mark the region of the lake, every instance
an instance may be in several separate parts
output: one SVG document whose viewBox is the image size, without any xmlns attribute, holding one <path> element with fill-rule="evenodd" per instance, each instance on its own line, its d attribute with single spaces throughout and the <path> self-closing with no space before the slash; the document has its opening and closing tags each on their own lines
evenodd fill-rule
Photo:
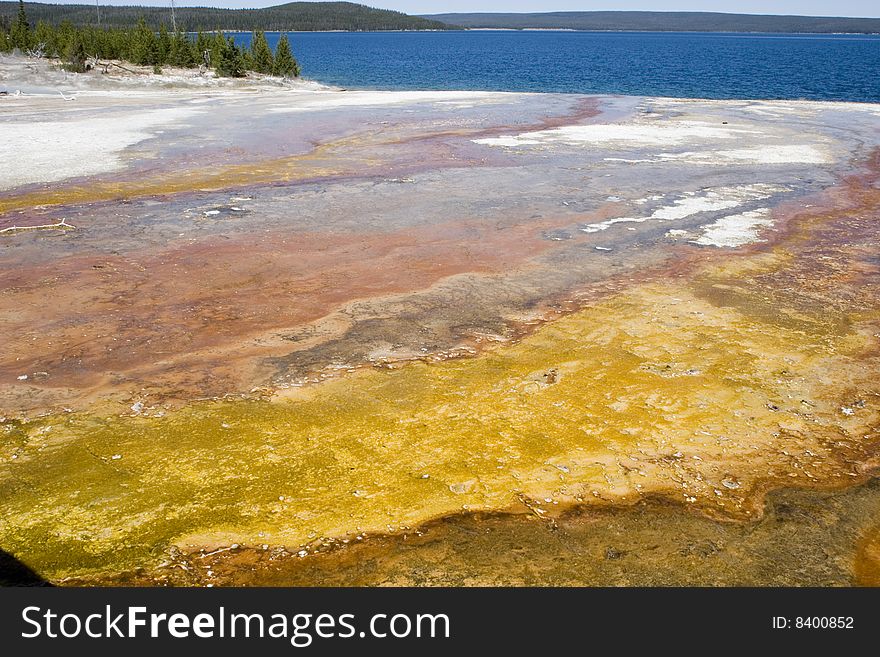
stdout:
<svg viewBox="0 0 880 657">
<path fill-rule="evenodd" d="M 436 32 L 297 32 L 289 33 L 292 48 L 307 78 L 342 87 L 393 89 L 457 89 L 643 95 L 729 99 L 805 99 L 880 102 L 880 35 L 851 35 L 523 31 L 480 31 Z M 237 34 L 236 41 L 248 45 L 251 34 Z M 266 36 L 274 47 L 280 34 L 271 32 Z"/>
</svg>

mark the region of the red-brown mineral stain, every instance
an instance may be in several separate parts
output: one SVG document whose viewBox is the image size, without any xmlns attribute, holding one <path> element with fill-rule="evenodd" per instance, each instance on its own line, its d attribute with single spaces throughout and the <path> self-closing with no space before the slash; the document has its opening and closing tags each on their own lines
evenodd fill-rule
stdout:
<svg viewBox="0 0 880 657">
<path fill-rule="evenodd" d="M 182 399 L 245 390 L 253 384 L 251 358 L 280 354 L 265 350 L 249 339 L 272 331 L 299 326 L 319 319 L 355 300 L 418 291 L 454 274 L 511 272 L 556 244 L 541 237 L 542 231 L 572 220 L 565 216 L 554 219 L 510 219 L 498 225 L 466 219 L 390 232 L 340 233 L 257 233 L 229 239 L 215 237 L 164 249 L 117 256 L 73 256 L 36 266 L 26 265 L 0 272 L 0 305 L 7 342 L 0 363 L 0 380 L 11 382 L 24 373 L 45 373 L 49 376 L 27 383 L 48 388 L 117 388 L 141 380 L 170 377 L 163 385 Z M 599 220 L 611 211 L 609 205 L 593 214 Z"/>
</svg>

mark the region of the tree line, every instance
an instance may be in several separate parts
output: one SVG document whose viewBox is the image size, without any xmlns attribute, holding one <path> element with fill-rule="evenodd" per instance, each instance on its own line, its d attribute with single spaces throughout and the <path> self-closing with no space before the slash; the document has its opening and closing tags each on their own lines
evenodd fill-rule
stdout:
<svg viewBox="0 0 880 657">
<path fill-rule="evenodd" d="M 439 30 L 450 29 L 449 25 L 440 22 L 389 10 L 378 9 L 349 2 L 294 2 L 260 9 L 225 9 L 205 7 L 177 7 L 175 11 L 176 26 L 187 32 L 211 31 L 219 27 L 226 30 L 247 31 L 263 30 L 270 31 L 328 31 Z M 28 14 L 33 20 L 56 24 L 67 19 L 76 26 L 97 25 L 100 16 L 100 25 L 107 27 L 129 27 L 143 16 L 148 26 L 157 31 L 162 23 L 170 21 L 170 8 L 167 2 L 165 7 L 109 6 L 113 0 L 99 0 L 99 6 L 85 2 L 74 5 L 49 4 L 26 2 Z M 15 2 L 0 2 L 0 17 L 14 18 L 16 9 Z M 178 5 L 184 4 L 182 0 L 178 0 Z"/>
<path fill-rule="evenodd" d="M 709 12 L 584 11 L 563 11 L 559 12 L 524 13 L 441 13 L 423 16 L 429 19 L 456 24 L 466 28 L 511 29 L 563 29 L 593 31 L 672 31 L 717 32 L 803 33 L 880 33 L 880 18 L 851 18 L 847 17 L 756 15 Z"/>
<path fill-rule="evenodd" d="M 0 19 L 0 52 L 18 51 L 38 57 L 61 58 L 69 71 L 82 72 L 87 69 L 89 60 L 119 60 L 152 67 L 158 74 L 163 66 L 191 68 L 202 66 L 213 68 L 217 75 L 227 77 L 242 77 L 249 71 L 283 77 L 298 77 L 300 68 L 291 50 L 287 35 L 282 35 L 274 53 L 268 44 L 263 31 L 253 31 L 250 48 L 238 47 L 232 38 L 220 32 L 198 32 L 194 37 L 179 30 L 171 33 L 163 22 L 156 32 L 141 18 L 134 27 L 75 26 L 67 20 L 55 25 L 42 21 L 33 26 L 29 22 L 25 4 L 20 0 L 18 11 L 13 20 Z"/>
</svg>

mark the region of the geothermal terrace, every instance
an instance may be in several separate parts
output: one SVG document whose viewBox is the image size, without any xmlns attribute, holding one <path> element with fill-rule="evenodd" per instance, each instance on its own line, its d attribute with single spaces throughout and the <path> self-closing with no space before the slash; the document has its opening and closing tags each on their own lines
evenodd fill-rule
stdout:
<svg viewBox="0 0 880 657">
<path fill-rule="evenodd" d="M 0 150 L 0 333 L 0 546 L 55 583 L 287 584 L 423 584 L 880 583 L 880 487 L 874 479 L 880 452 L 880 105 L 778 101 L 718 101 L 509 93 L 353 91 L 247 83 L 219 86 L 177 80 L 73 79 L 44 65 L 0 60 Z"/>
</svg>

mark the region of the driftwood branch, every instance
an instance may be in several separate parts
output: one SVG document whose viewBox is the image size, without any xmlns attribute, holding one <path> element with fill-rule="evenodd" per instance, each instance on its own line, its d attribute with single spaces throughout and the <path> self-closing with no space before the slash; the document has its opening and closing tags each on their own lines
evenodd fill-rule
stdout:
<svg viewBox="0 0 880 657">
<path fill-rule="evenodd" d="M 2 229 L 0 229 L 0 234 L 13 234 L 20 232 L 38 230 L 49 230 L 53 229 L 64 230 L 71 230 L 76 228 L 75 226 L 66 222 L 66 219 L 62 218 L 58 223 L 53 224 L 49 224 L 29 226 L 13 226 Z"/>
<path fill-rule="evenodd" d="M 115 62 L 110 61 L 103 64 L 103 66 L 106 73 L 110 66 L 114 66 L 132 74 L 138 74 L 138 72 L 132 69 L 130 69 Z"/>
</svg>

